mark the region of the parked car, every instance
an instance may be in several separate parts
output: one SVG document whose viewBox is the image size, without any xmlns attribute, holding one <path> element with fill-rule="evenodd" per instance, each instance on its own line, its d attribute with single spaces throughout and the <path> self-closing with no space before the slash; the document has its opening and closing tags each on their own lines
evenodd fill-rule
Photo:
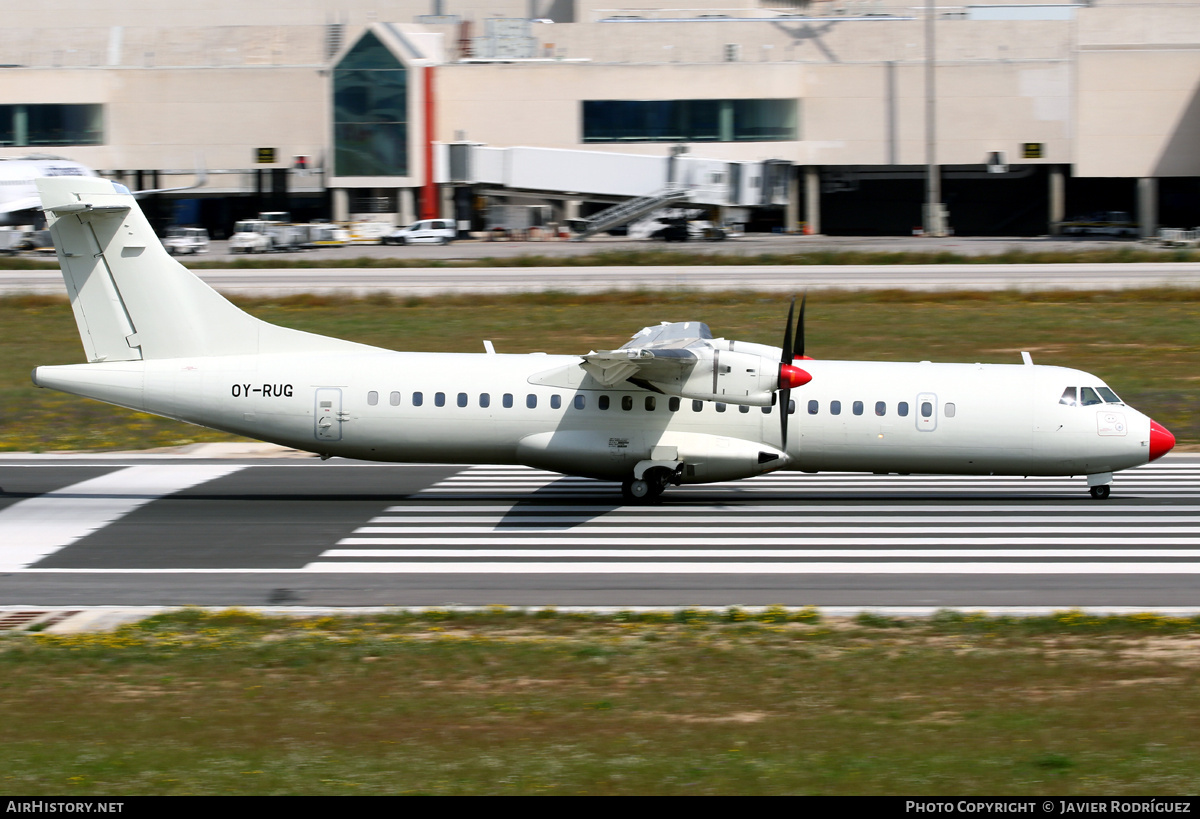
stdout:
<svg viewBox="0 0 1200 819">
<path fill-rule="evenodd" d="M 1102 211 L 1070 220 L 1061 224 L 1061 230 L 1064 235 L 1095 235 L 1121 237 L 1126 236 L 1136 238 L 1139 234 L 1139 226 L 1132 218 L 1128 212 L 1118 211 Z"/>
<path fill-rule="evenodd" d="M 170 255 L 191 255 L 209 252 L 209 237 L 206 229 L 195 227 L 170 227 L 164 240 L 163 244 Z"/>
<path fill-rule="evenodd" d="M 431 219 L 418 221 L 406 227 L 400 227 L 383 237 L 383 244 L 403 245 L 423 243 L 431 243 L 445 245 L 456 238 L 457 233 L 454 221 L 449 219 Z"/>
</svg>

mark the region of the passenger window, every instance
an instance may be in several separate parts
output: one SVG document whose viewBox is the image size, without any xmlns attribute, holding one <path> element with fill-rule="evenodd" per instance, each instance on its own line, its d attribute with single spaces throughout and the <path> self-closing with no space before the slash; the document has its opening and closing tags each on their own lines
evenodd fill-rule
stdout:
<svg viewBox="0 0 1200 819">
<path fill-rule="evenodd" d="M 514 398 L 512 394 L 505 393 L 502 398 L 502 404 L 504 408 L 512 408 L 514 403 Z"/>
<path fill-rule="evenodd" d="M 598 400 L 598 408 L 601 410 L 608 410 L 610 406 L 610 396 L 606 394 L 602 394 Z"/>
<path fill-rule="evenodd" d="M 819 406 L 819 402 L 816 400 L 809 400 L 807 407 L 808 414 L 813 415 L 818 414 Z"/>
<path fill-rule="evenodd" d="M 863 414 L 864 406 L 862 401 L 854 401 L 852 407 L 852 411 L 855 416 L 860 416 Z"/>
<path fill-rule="evenodd" d="M 414 392 L 412 402 L 415 407 L 419 407 L 423 405 L 423 392 Z"/>
<path fill-rule="evenodd" d="M 906 417 L 909 412 L 909 406 L 907 402 L 899 402 L 897 406 L 897 414 L 901 417 Z"/>
<path fill-rule="evenodd" d="M 445 394 L 441 392 L 437 392 L 435 395 L 435 406 L 440 407 L 444 407 L 446 402 L 446 398 Z"/>
<path fill-rule="evenodd" d="M 367 395 L 367 401 L 368 405 L 373 406 L 378 404 L 379 395 L 378 391 L 369 391 Z"/>
<path fill-rule="evenodd" d="M 1064 391 L 1060 399 L 1059 403 L 1063 405 L 1072 406 L 1076 405 L 1076 387 L 1067 387 Z"/>
<path fill-rule="evenodd" d="M 796 413 L 796 403 L 795 399 L 789 399 L 788 408 L 787 412 L 790 416 Z"/>
<path fill-rule="evenodd" d="M 956 411 L 956 407 L 954 403 L 945 403 L 945 416 L 949 418 L 951 417 L 955 417 Z"/>
<path fill-rule="evenodd" d="M 878 401 L 875 405 L 875 414 L 878 416 L 886 416 L 886 402 Z"/>
<path fill-rule="evenodd" d="M 482 408 L 486 408 L 490 406 L 490 395 L 487 393 L 482 393 L 479 398 L 479 406 Z"/>
<path fill-rule="evenodd" d="M 697 400 L 692 400 L 692 408 L 694 412 L 701 412 L 703 408 L 703 401 Z"/>
<path fill-rule="evenodd" d="M 771 414 L 773 407 L 771 406 L 762 407 L 762 412 L 765 416 Z"/>
<path fill-rule="evenodd" d="M 932 402 L 926 401 L 921 403 L 921 413 L 922 417 L 928 418 L 932 416 L 933 409 Z"/>
<path fill-rule="evenodd" d="M 647 396 L 644 402 L 646 412 L 647 411 L 654 411 L 656 408 L 656 400 L 654 396 Z"/>
<path fill-rule="evenodd" d="M 717 402 L 715 405 L 716 411 L 722 413 L 726 411 L 727 405 L 721 402 Z"/>
<path fill-rule="evenodd" d="M 830 401 L 830 413 L 833 415 L 840 415 L 841 409 L 841 402 L 837 400 Z"/>
<path fill-rule="evenodd" d="M 468 403 L 468 395 L 465 393 L 459 393 L 457 396 L 457 403 L 458 407 L 463 408 L 467 407 Z"/>
<path fill-rule="evenodd" d="M 668 404 L 668 410 L 671 412 L 675 412 L 679 411 L 680 407 L 680 399 L 677 397 L 670 397 Z"/>
<path fill-rule="evenodd" d="M 739 413 L 747 413 L 750 411 L 750 407 L 747 405 L 739 405 Z"/>
<path fill-rule="evenodd" d="M 586 406 L 586 396 L 582 394 L 575 394 L 573 401 L 573 405 L 576 410 L 583 410 Z"/>
<path fill-rule="evenodd" d="M 533 409 L 537 407 L 537 396 L 534 394 L 528 394 L 526 400 L 526 404 L 527 408 Z"/>
<path fill-rule="evenodd" d="M 561 408 L 561 397 L 557 394 L 552 394 L 550 401 L 551 408 L 556 410 Z"/>
<path fill-rule="evenodd" d="M 633 408 L 633 397 L 630 395 L 623 395 L 621 402 L 622 410 L 627 411 L 631 411 Z"/>
<path fill-rule="evenodd" d="M 1080 389 L 1080 404 L 1083 406 L 1089 406 L 1103 403 L 1094 389 L 1085 387 Z"/>
<path fill-rule="evenodd" d="M 399 406 L 401 401 L 401 395 L 398 391 L 394 391 L 390 393 L 389 400 L 391 406 Z"/>
</svg>

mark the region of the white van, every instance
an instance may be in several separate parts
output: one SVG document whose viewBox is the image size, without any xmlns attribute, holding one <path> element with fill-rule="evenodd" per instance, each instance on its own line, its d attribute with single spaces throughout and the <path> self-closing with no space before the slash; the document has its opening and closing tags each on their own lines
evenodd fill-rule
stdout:
<svg viewBox="0 0 1200 819">
<path fill-rule="evenodd" d="M 163 244 L 171 255 L 190 255 L 200 253 L 207 253 L 209 249 L 209 237 L 207 232 L 204 228 L 190 227 L 170 227 Z"/>
<path fill-rule="evenodd" d="M 401 245 L 424 243 L 432 243 L 444 245 L 455 239 L 457 234 L 454 220 L 446 219 L 420 220 L 407 227 L 398 228 L 383 238 L 383 243 Z"/>
</svg>

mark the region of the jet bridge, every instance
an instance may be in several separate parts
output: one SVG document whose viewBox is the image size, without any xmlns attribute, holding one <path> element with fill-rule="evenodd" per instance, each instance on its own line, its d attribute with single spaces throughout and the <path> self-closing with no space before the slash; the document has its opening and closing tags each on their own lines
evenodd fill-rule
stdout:
<svg viewBox="0 0 1200 819">
<path fill-rule="evenodd" d="M 522 146 L 503 148 L 474 143 L 461 142 L 436 145 L 435 182 L 443 185 L 484 187 L 517 196 L 616 202 L 615 206 L 589 219 L 581 238 L 628 223 L 658 209 L 685 202 L 690 205 L 749 208 L 785 206 L 788 202 L 792 165 L 782 160 L 736 161 L 709 158 L 674 151 L 668 156 L 528 147 Z"/>
</svg>

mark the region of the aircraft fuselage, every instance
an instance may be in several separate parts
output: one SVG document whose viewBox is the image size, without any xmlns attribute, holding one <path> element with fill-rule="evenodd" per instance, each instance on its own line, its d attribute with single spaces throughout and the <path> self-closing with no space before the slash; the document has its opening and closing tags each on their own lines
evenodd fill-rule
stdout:
<svg viewBox="0 0 1200 819">
<path fill-rule="evenodd" d="M 591 388 L 576 356 L 380 352 L 237 356 L 119 362 L 38 368 L 37 384 L 201 425 L 328 455 L 398 462 L 522 463 L 591 477 L 620 479 L 661 445 L 678 448 L 694 468 L 682 476 L 684 483 L 743 477 L 780 468 L 805 471 L 923 472 L 953 474 L 1066 475 L 1105 473 L 1146 463 L 1150 458 L 1150 418 L 1123 403 L 1061 404 L 1065 388 L 1102 387 L 1103 381 L 1082 371 L 1052 366 L 838 361 L 803 361 L 813 381 L 794 392 L 787 457 L 758 463 L 758 453 L 780 448 L 779 407 L 758 407 L 673 397 L 644 390 Z"/>
</svg>

